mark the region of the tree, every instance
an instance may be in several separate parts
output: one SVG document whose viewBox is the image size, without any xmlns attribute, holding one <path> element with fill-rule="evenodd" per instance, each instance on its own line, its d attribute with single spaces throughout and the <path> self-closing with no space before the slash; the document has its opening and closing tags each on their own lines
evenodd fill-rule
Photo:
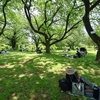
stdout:
<svg viewBox="0 0 100 100">
<path fill-rule="evenodd" d="M 99 6 L 100 0 L 93 0 L 91 3 L 90 0 L 82 0 L 85 6 L 85 13 L 83 19 L 84 24 L 87 32 L 91 38 L 97 45 L 98 49 L 97 53 L 96 58 L 95 60 L 99 60 L 100 58 L 100 38 L 96 33 L 95 31 L 94 33 L 94 30 L 91 24 L 90 19 L 90 12 L 94 10 L 93 9 L 97 8 Z"/>
<path fill-rule="evenodd" d="M 0 20 L 1 26 L 0 36 L 1 35 L 2 35 L 6 26 L 7 22 L 6 16 L 5 9 L 7 5 L 10 0 L 1 0 L 0 3 L 1 8 L 0 8 L 3 14 L 3 20 Z M 1 17 L 1 16 L 0 15 L 0 17 Z"/>
<path fill-rule="evenodd" d="M 4 37 L 9 40 L 10 44 L 12 48 L 12 50 L 15 50 L 16 49 L 16 45 L 18 42 L 19 41 L 23 38 L 22 37 L 26 36 L 25 35 L 21 33 L 21 34 L 15 29 L 14 31 L 9 33 L 6 35 L 4 33 Z M 8 30 L 7 32 L 9 32 Z"/>
<path fill-rule="evenodd" d="M 40 41 L 41 43 L 41 39 L 39 35 L 39 34 L 34 33 L 31 28 L 27 28 L 28 30 L 27 36 L 31 39 L 32 44 L 35 44 L 36 50 L 35 51 L 39 50 L 40 48 L 39 47 Z"/>
<path fill-rule="evenodd" d="M 75 49 L 75 47 L 80 47 L 83 43 L 86 36 L 82 31 L 83 31 L 83 28 L 81 24 L 80 26 L 77 26 L 79 27 L 75 30 L 71 31 L 72 35 L 67 38 L 66 41 L 67 46 L 71 49 Z"/>
<path fill-rule="evenodd" d="M 50 47 L 55 44 L 59 42 L 60 42 L 65 39 L 70 35 L 72 34 L 68 34 L 71 30 L 77 27 L 77 26 L 81 21 L 80 17 L 78 17 L 76 19 L 76 15 L 78 16 L 78 13 L 81 17 L 81 13 L 79 13 L 75 10 L 76 11 L 75 13 L 73 9 L 76 7 L 77 10 L 76 4 L 76 0 L 68 1 L 62 0 L 61 2 L 60 0 L 58 1 L 47 0 L 35 1 L 34 2 L 31 0 L 27 1 L 29 0 L 22 0 L 23 4 L 24 4 L 24 8 L 25 14 L 30 25 L 33 31 L 38 34 L 41 35 L 42 38 L 41 39 L 42 44 L 46 47 L 46 53 L 50 53 Z M 36 11 L 40 14 L 37 16 L 34 14 L 34 11 Z M 72 18 L 75 17 L 74 19 Z M 78 8 L 79 10 L 79 7 Z"/>
<path fill-rule="evenodd" d="M 8 10 L 10 10 L 9 13 L 6 14 L 8 22 L 7 23 L 6 28 L 3 34 L 7 40 L 8 39 L 10 42 L 10 44 L 13 50 L 17 49 L 16 48 L 16 44 L 20 41 L 21 41 L 25 40 L 23 39 L 27 37 L 25 36 L 27 31 L 26 32 L 26 28 L 25 30 L 26 26 L 27 22 L 26 22 L 24 17 L 23 16 L 20 12 L 19 10 L 18 12 L 18 8 L 14 9 L 14 10 L 9 7 Z"/>
</svg>

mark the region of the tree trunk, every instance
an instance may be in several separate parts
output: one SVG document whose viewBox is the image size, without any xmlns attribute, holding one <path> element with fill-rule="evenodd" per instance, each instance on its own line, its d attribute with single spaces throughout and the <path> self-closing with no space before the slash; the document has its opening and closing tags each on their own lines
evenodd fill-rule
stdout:
<svg viewBox="0 0 100 100">
<path fill-rule="evenodd" d="M 95 58 L 96 61 L 100 59 L 100 38 L 94 31 L 92 27 L 90 22 L 89 15 L 92 9 L 93 11 L 94 7 L 95 9 L 98 4 L 99 6 L 100 0 L 97 0 L 94 4 L 93 3 L 91 7 L 90 2 L 90 0 L 81 0 L 84 2 L 85 8 L 85 14 L 83 18 L 83 21 L 87 32 L 91 38 L 96 44 L 98 47 L 97 55 L 96 56 L 96 60 Z"/>
<path fill-rule="evenodd" d="M 46 53 L 50 53 L 50 41 L 47 41 L 45 46 L 46 48 Z"/>
<path fill-rule="evenodd" d="M 96 61 L 100 60 L 100 45 L 99 43 L 98 48 L 96 56 L 96 60 L 95 58 Z"/>
<path fill-rule="evenodd" d="M 39 49 L 39 44 L 37 43 L 35 43 L 36 51 L 37 52 L 40 48 Z"/>
<path fill-rule="evenodd" d="M 97 44 L 98 48 L 98 50 L 96 56 L 96 60 L 95 58 L 96 61 L 100 59 L 100 37 L 98 36 L 97 35 L 94 31 L 90 23 L 89 16 L 85 15 L 83 18 L 83 21 L 86 29 L 89 35 L 93 41 Z M 90 33 L 93 32 L 95 33 Z"/>
<path fill-rule="evenodd" d="M 12 49 L 15 50 L 16 48 L 16 41 L 13 37 L 11 40 Z"/>
</svg>

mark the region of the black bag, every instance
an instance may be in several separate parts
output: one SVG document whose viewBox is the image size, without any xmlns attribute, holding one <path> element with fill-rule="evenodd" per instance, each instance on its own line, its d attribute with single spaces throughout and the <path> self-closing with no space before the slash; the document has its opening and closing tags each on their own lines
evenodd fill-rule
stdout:
<svg viewBox="0 0 100 100">
<path fill-rule="evenodd" d="M 59 80 L 59 86 L 63 92 L 70 91 L 71 89 L 66 79 L 67 78 L 63 78 Z"/>
<path fill-rule="evenodd" d="M 66 73 L 66 78 L 63 78 L 59 80 L 59 86 L 61 89 L 62 90 L 65 92 L 66 91 L 71 91 L 72 89 L 72 82 L 78 82 L 78 75 L 77 71 L 73 68 L 67 68 Z"/>
<path fill-rule="evenodd" d="M 99 94 L 100 90 L 98 86 L 96 85 L 95 84 L 93 91 L 93 97 L 97 100 L 99 100 Z"/>
<path fill-rule="evenodd" d="M 71 68 L 67 68 L 66 71 L 66 80 L 68 85 L 71 91 L 72 89 L 72 82 L 76 82 L 77 84 L 78 80 L 78 74 L 76 70 L 77 69 Z"/>
<path fill-rule="evenodd" d="M 72 82 L 76 82 L 77 84 L 78 80 L 78 73 L 76 71 L 75 73 L 70 75 L 66 73 L 66 76 L 67 84 L 69 84 L 71 91 L 72 89 Z"/>
</svg>

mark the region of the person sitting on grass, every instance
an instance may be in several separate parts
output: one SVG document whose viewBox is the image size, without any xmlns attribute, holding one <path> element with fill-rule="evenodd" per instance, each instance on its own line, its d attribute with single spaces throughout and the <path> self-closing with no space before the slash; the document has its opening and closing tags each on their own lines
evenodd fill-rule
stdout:
<svg viewBox="0 0 100 100">
<path fill-rule="evenodd" d="M 62 55 L 63 57 L 68 58 L 80 58 L 81 57 L 81 53 L 77 50 L 76 54 L 74 55 L 70 55 L 66 54 Z"/>
<path fill-rule="evenodd" d="M 73 57 L 74 58 L 80 58 L 81 57 L 81 53 L 77 50 L 76 56 L 75 54 Z"/>
<path fill-rule="evenodd" d="M 5 49 L 3 48 L 0 53 L 1 54 L 9 54 L 9 52 Z"/>
</svg>

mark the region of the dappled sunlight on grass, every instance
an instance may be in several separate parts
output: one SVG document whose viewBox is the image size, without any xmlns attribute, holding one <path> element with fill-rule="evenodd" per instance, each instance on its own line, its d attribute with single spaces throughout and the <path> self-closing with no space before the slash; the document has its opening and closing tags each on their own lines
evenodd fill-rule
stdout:
<svg viewBox="0 0 100 100">
<path fill-rule="evenodd" d="M 54 72 L 62 68 L 62 65 L 60 64 L 58 64 L 54 66 L 50 66 L 47 70 L 51 72 Z"/>
<path fill-rule="evenodd" d="M 90 79 L 90 80 L 99 84 L 100 84 L 99 80 L 97 79 L 100 79 L 100 68 L 99 70 L 100 65 L 94 61 L 94 54 L 90 53 L 85 57 L 78 59 L 70 59 L 60 56 L 59 52 L 58 52 L 54 54 L 39 54 L 33 53 L 17 52 L 14 53 L 14 52 L 9 55 L 1 55 L 0 58 L 0 100 L 67 100 L 68 96 L 69 95 L 64 94 L 59 92 L 58 81 L 60 79 L 64 77 L 65 77 L 67 67 L 73 67 L 77 69 L 79 74 L 85 76 Z M 73 100 L 88 100 L 82 98 L 78 99 L 78 97 L 73 97 Z"/>
<path fill-rule="evenodd" d="M 94 74 L 96 75 L 100 75 L 100 69 L 96 70 L 94 70 Z"/>
<path fill-rule="evenodd" d="M 19 96 L 14 93 L 13 92 L 11 100 L 18 100 Z"/>
<path fill-rule="evenodd" d="M 24 74 L 20 74 L 19 77 L 20 78 L 24 77 L 26 75 Z"/>
</svg>

